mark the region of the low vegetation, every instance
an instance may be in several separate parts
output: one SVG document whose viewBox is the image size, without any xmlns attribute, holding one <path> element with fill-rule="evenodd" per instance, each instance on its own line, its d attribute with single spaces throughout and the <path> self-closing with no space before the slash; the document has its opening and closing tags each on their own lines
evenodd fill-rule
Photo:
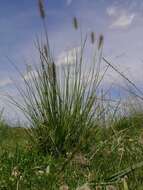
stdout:
<svg viewBox="0 0 143 190">
<path fill-rule="evenodd" d="M 18 128 L 10 128 L 5 124 L 1 126 L 1 130 L 0 137 L 1 141 L 0 164 L 0 185 L 1 189 L 32 189 L 30 190 L 60 189 L 61 186 L 66 185 L 71 189 L 75 189 L 86 184 L 88 185 L 90 189 L 115 189 L 138 189 L 142 189 L 142 170 L 143 164 L 142 160 L 143 148 L 143 137 L 142 122 L 138 115 L 125 118 L 120 118 L 120 120 L 115 122 L 110 128 L 105 128 L 97 127 L 95 132 L 93 130 L 87 142 L 71 156 L 73 152 L 67 152 L 67 156 L 63 155 L 56 158 L 49 154 L 45 155 L 41 153 L 34 147 L 30 144 L 29 136 L 23 135 L 25 130 L 22 127 Z M 140 115 L 142 119 L 142 114 L 140 114 Z"/>
</svg>

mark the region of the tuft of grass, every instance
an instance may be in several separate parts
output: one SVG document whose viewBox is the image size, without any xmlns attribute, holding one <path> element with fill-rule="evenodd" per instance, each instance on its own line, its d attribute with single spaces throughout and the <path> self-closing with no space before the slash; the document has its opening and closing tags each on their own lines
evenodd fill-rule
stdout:
<svg viewBox="0 0 143 190">
<path fill-rule="evenodd" d="M 85 43 L 81 48 L 81 53 L 79 58 L 76 51 L 76 62 L 74 67 L 69 66 L 65 69 L 61 71 L 61 75 L 59 74 L 58 69 L 53 59 L 47 54 L 49 51 L 47 46 L 41 47 L 39 46 L 40 59 L 40 63 L 39 67 L 36 71 L 37 75 L 29 72 L 31 81 L 24 79 L 26 92 L 19 88 L 19 91 L 24 101 L 24 106 L 18 104 L 20 103 L 15 102 L 18 107 L 22 110 L 28 119 L 30 123 L 30 128 L 28 129 L 30 137 L 36 147 L 42 152 L 60 156 L 69 152 L 73 151 L 75 148 L 84 143 L 88 140 L 89 134 L 91 130 L 96 129 L 97 125 L 97 119 L 100 115 L 103 110 L 97 109 L 98 105 L 97 95 L 97 91 L 100 81 L 97 73 L 95 73 L 94 68 L 96 63 L 93 63 L 92 67 L 93 71 L 90 80 L 85 82 L 81 72 L 83 65 L 83 54 Z M 92 73 L 88 73 L 88 77 Z"/>
<path fill-rule="evenodd" d="M 61 70 L 56 64 L 50 53 L 50 50 L 45 22 L 45 14 L 43 1 L 39 0 L 39 8 L 41 16 L 44 21 L 44 25 L 46 40 L 44 44 L 37 41 L 37 46 L 39 51 L 40 63 L 36 69 L 35 67 L 35 75 L 33 72 L 29 72 L 29 76 L 30 80 L 23 78 L 25 85 L 25 90 L 19 89 L 20 94 L 24 100 L 24 105 L 21 105 L 13 99 L 13 101 L 24 113 L 30 124 L 30 128 L 28 129 L 28 133 L 33 144 L 39 151 L 45 154 L 50 154 L 56 156 L 66 155 L 69 152 L 74 152 L 82 147 L 82 144 L 85 144 L 90 136 L 91 131 L 96 131 L 97 121 L 104 110 L 98 109 L 99 105 L 97 97 L 97 91 L 103 76 L 101 78 L 99 74 L 99 68 L 96 72 L 96 67 L 100 68 L 100 61 L 98 62 L 94 54 L 93 59 L 94 61 L 89 65 L 90 69 L 86 72 L 87 80 L 86 82 L 83 75 L 84 69 L 84 54 L 86 43 L 86 39 L 81 43 L 80 52 L 75 51 L 73 56 L 75 60 L 72 67 L 68 62 L 68 56 L 67 59 L 67 67 Z M 101 50 L 99 54 L 102 54 L 103 37 L 101 34 L 99 40 L 98 48 Z M 75 29 L 78 29 L 78 23 L 76 18 L 73 19 Z"/>
</svg>

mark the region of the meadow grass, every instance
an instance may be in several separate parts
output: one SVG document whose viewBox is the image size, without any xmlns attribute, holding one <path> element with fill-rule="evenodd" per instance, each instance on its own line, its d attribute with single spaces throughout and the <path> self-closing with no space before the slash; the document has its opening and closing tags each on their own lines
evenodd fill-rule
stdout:
<svg viewBox="0 0 143 190">
<path fill-rule="evenodd" d="M 143 132 L 141 127 L 142 123 L 138 116 L 131 116 L 127 118 L 121 118 L 113 124 L 112 128 L 105 128 L 97 127 L 96 132 L 96 136 L 92 133 L 84 147 L 79 151 L 69 160 L 64 155 L 57 158 L 48 154 L 44 155 L 31 146 L 28 135 L 24 137 L 22 132 L 26 130 L 21 127 L 18 129 L 6 127 L 6 131 L 3 126 L 3 128 L 5 135 L 1 144 L 0 163 L 0 185 L 1 189 L 39 189 L 59 189 L 63 185 L 68 185 L 71 190 L 88 183 L 91 189 L 101 188 L 104 189 L 108 187 L 116 189 L 124 189 L 124 181 L 125 179 L 129 189 L 142 189 L 142 169 L 143 165 L 142 161 L 143 147 Z M 25 144 L 25 137 L 28 139 Z M 9 141 L 10 138 L 15 140 Z M 3 134 L 1 138 L 2 140 Z"/>
</svg>

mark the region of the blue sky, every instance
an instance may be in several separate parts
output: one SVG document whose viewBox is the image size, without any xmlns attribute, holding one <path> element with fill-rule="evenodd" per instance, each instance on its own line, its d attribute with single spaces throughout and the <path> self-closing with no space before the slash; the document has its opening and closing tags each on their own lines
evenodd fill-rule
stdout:
<svg viewBox="0 0 143 190">
<path fill-rule="evenodd" d="M 143 27 L 143 0 L 46 0 L 47 19 L 47 23 L 51 47 L 57 60 L 58 58 L 63 59 L 67 51 L 70 51 L 79 45 L 79 34 L 72 29 L 72 19 L 75 15 L 80 23 L 82 30 L 86 33 L 92 31 L 96 32 L 97 37 L 102 33 L 105 38 L 103 53 L 107 57 L 131 79 L 136 82 L 136 84 L 141 85 L 143 78 L 142 69 L 143 71 L 143 45 L 142 41 Z M 19 76 L 7 57 L 15 62 L 16 66 L 25 72 L 24 69 L 25 63 L 32 64 L 38 57 L 34 44 L 37 35 L 41 35 L 42 30 L 42 26 L 37 7 L 37 0 L 11 0 L 13 1 L 5 0 L 1 0 L 0 5 L 0 89 L 1 99 L 0 103 L 1 107 L 5 105 L 6 114 L 9 115 L 9 106 L 3 97 L 3 94 L 8 93 L 16 98 L 18 98 L 17 92 L 15 90 L 14 85 L 10 78 L 14 78 L 20 81 Z M 108 78 L 106 79 L 105 84 L 111 84 L 113 81 L 120 84 L 123 82 L 117 74 L 110 70 L 108 74 Z M 59 63 L 61 63 L 60 59 Z"/>
</svg>

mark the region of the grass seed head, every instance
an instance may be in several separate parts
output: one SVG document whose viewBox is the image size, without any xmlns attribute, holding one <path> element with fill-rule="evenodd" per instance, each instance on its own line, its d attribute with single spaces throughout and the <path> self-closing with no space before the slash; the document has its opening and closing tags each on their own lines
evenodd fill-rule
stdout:
<svg viewBox="0 0 143 190">
<path fill-rule="evenodd" d="M 38 0 L 38 4 L 40 15 L 42 19 L 45 19 L 46 14 L 45 13 L 44 4 L 44 0 Z"/>
<path fill-rule="evenodd" d="M 78 28 L 78 21 L 76 17 L 74 17 L 73 20 L 73 25 L 76 31 Z"/>
<path fill-rule="evenodd" d="M 91 32 L 91 43 L 94 44 L 95 42 L 95 33 L 93 32 Z"/>
<path fill-rule="evenodd" d="M 104 41 L 104 36 L 101 34 L 99 38 L 98 48 L 99 50 L 102 46 Z"/>
</svg>

